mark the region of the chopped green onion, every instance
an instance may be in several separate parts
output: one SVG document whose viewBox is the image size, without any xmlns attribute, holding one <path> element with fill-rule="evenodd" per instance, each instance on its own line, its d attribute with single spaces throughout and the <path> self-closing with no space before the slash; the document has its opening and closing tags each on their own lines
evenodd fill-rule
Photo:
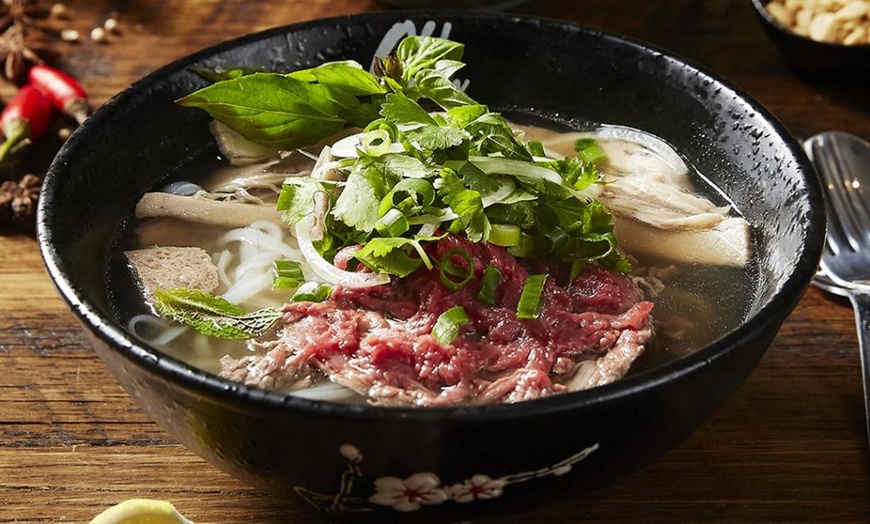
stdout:
<svg viewBox="0 0 870 524">
<path fill-rule="evenodd" d="M 478 300 L 490 306 L 495 305 L 496 295 L 501 276 L 501 271 L 496 267 L 490 264 L 485 269 L 481 283 L 481 287 L 477 297 Z"/>
<path fill-rule="evenodd" d="M 575 141 L 574 148 L 580 158 L 586 163 L 593 164 L 601 160 L 605 159 L 606 155 L 595 139 L 589 138 L 580 138 Z"/>
<path fill-rule="evenodd" d="M 472 258 L 468 252 L 461 248 L 453 248 L 446 253 L 442 259 L 440 265 L 440 278 L 443 285 L 451 291 L 455 292 L 470 281 L 474 275 L 474 270 Z M 454 263 L 452 259 L 455 256 L 460 256 L 466 263 L 465 268 Z M 458 277 L 460 280 L 455 280 L 449 277 Z"/>
<path fill-rule="evenodd" d="M 462 306 L 454 306 L 441 314 L 434 325 L 431 333 L 438 343 L 444 345 L 451 344 L 459 334 L 461 327 L 469 321 L 467 314 Z"/>
<path fill-rule="evenodd" d="M 390 133 L 384 129 L 375 129 L 364 134 L 360 144 L 363 151 L 370 156 L 380 156 L 389 152 L 392 143 L 390 139 Z"/>
<path fill-rule="evenodd" d="M 285 211 L 289 209 L 293 201 L 293 197 L 296 190 L 296 186 L 289 184 L 283 184 L 278 198 L 277 205 L 277 211 Z"/>
<path fill-rule="evenodd" d="M 378 221 L 375 225 L 376 229 L 382 236 L 389 237 L 398 237 L 408 230 L 410 226 L 406 217 L 398 208 L 391 209 L 382 217 Z"/>
<path fill-rule="evenodd" d="M 306 282 L 299 287 L 292 297 L 293 301 L 300 302 L 300 301 L 321 302 L 327 299 L 331 295 L 332 289 L 329 285 L 317 282 Z"/>
<path fill-rule="evenodd" d="M 522 319 L 535 319 L 539 316 L 544 285 L 548 276 L 547 274 L 534 274 L 528 276 L 524 285 L 517 308 L 517 318 Z"/>
<path fill-rule="evenodd" d="M 515 225 L 503 224 L 492 224 L 490 233 L 489 242 L 495 245 L 505 247 L 511 247 L 519 245 L 521 241 L 521 228 Z"/>
<path fill-rule="evenodd" d="M 304 276 L 299 262 L 288 260 L 274 260 L 272 271 L 274 276 L 273 289 L 279 289 L 297 287 L 300 283 L 304 281 Z"/>
</svg>

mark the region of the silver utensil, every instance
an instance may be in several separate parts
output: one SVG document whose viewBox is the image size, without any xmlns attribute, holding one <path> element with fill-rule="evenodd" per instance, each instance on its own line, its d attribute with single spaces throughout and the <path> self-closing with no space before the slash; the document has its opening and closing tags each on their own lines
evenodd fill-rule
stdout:
<svg viewBox="0 0 870 524">
<path fill-rule="evenodd" d="M 814 136 L 804 142 L 804 147 L 814 165 L 822 183 L 828 222 L 826 244 L 821 264 L 824 274 L 818 275 L 815 283 L 824 289 L 847 296 L 852 303 L 856 318 L 862 370 L 868 441 L 870 441 L 870 144 L 857 136 L 842 132 L 826 132 Z"/>
</svg>

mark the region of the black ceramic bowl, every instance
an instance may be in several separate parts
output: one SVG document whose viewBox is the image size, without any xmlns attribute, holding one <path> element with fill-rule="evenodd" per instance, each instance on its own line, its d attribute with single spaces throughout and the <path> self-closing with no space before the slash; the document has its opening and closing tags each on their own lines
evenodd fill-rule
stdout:
<svg viewBox="0 0 870 524">
<path fill-rule="evenodd" d="M 796 33 L 780 23 L 766 8 L 767 0 L 751 0 L 754 8 L 762 25 L 772 41 L 779 49 L 787 63 L 794 72 L 811 79 L 830 82 L 865 80 L 870 77 L 870 44 L 848 46 L 844 45 L 817 41 Z"/>
<path fill-rule="evenodd" d="M 157 71 L 108 102 L 73 134 L 51 167 L 39 206 L 39 241 L 49 273 L 89 333 L 98 354 L 129 393 L 174 437 L 221 469 L 269 492 L 301 498 L 303 506 L 384 521 L 465 519 L 478 515 L 525 510 L 560 501 L 612 482 L 667 452 L 711 416 L 748 376 L 807 287 L 820 256 L 825 224 L 819 186 L 799 145 L 765 109 L 732 86 L 680 58 L 638 42 L 560 22 L 505 15 L 440 12 L 371 14 L 303 23 L 242 38 L 190 56 Z M 753 226 L 760 285 L 740 326 L 696 353 L 598 389 L 518 404 L 442 409 L 400 409 L 317 402 L 249 388 L 191 368 L 136 340 L 116 318 L 106 268 L 114 240 L 139 197 L 181 167 L 204 155 L 216 155 L 205 112 L 177 107 L 173 101 L 204 84 L 188 67 L 234 64 L 284 70 L 313 66 L 327 60 L 354 59 L 367 65 L 385 34 L 423 29 L 427 21 L 465 44 L 470 95 L 499 109 L 519 108 L 648 130 L 671 143 L 726 192 Z"/>
</svg>

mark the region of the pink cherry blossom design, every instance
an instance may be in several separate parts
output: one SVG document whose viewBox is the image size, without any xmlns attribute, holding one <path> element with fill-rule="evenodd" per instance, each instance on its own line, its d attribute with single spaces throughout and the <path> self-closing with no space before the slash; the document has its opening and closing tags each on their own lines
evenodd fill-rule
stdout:
<svg viewBox="0 0 870 524">
<path fill-rule="evenodd" d="M 462 503 L 470 502 L 476 500 L 483 500 L 495 498 L 501 496 L 506 482 L 502 479 L 493 479 L 487 475 L 477 474 L 461 483 L 453 485 L 448 488 L 448 492 L 452 498 L 457 502 Z"/>
<path fill-rule="evenodd" d="M 375 482 L 376 493 L 368 499 L 372 503 L 391 507 L 396 510 L 406 512 L 418 510 L 423 505 L 429 505 L 440 504 L 447 500 L 448 496 L 444 489 L 440 486 L 441 482 L 437 475 L 428 472 L 415 474 L 403 480 L 397 477 L 380 477 Z"/>
</svg>

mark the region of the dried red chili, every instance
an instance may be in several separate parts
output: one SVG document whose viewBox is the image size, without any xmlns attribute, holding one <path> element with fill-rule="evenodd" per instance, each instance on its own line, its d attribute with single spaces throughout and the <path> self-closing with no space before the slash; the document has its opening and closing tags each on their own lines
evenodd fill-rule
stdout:
<svg viewBox="0 0 870 524">
<path fill-rule="evenodd" d="M 28 76 L 30 83 L 46 96 L 54 107 L 72 117 L 81 124 L 88 115 L 90 110 L 86 93 L 79 83 L 72 77 L 52 67 L 44 65 L 35 65 L 30 69 Z"/>
<path fill-rule="evenodd" d="M 49 100 L 38 90 L 32 86 L 28 85 L 21 88 L 9 102 L 0 115 L 0 126 L 7 139 L 0 146 L 0 162 L 4 161 L 13 149 L 41 136 L 48 126 L 52 110 Z"/>
</svg>

